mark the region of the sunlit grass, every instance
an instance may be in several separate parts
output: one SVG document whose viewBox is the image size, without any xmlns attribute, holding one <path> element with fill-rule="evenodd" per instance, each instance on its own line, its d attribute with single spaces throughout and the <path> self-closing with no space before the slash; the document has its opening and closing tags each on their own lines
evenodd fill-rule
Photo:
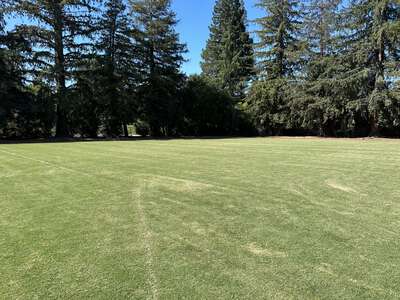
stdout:
<svg viewBox="0 0 400 300">
<path fill-rule="evenodd" d="M 220 298 L 255 299 L 334 299 L 392 299 L 400 297 L 400 140 L 268 139 L 247 139 L 140 141 L 0 145 L 0 299 L 88 298 L 105 299 L 216 299 Z"/>
</svg>

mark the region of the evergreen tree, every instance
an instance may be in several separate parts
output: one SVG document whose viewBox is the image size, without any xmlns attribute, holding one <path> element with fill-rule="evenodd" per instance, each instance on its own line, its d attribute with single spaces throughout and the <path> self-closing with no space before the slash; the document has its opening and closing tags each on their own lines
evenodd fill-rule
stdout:
<svg viewBox="0 0 400 300">
<path fill-rule="evenodd" d="M 256 54 L 258 58 L 258 73 L 259 82 L 254 84 L 247 98 L 247 102 L 249 109 L 252 113 L 258 130 L 264 133 L 276 134 L 281 132 L 287 128 L 289 123 L 287 119 L 289 114 L 288 107 L 291 83 L 299 69 L 301 60 L 301 55 L 304 43 L 299 40 L 301 31 L 302 17 L 299 8 L 299 1 L 291 0 L 260 0 L 257 5 L 265 11 L 266 15 L 256 20 L 259 27 L 257 31 L 259 37 L 259 41 Z"/>
<path fill-rule="evenodd" d="M 259 68 L 262 75 L 269 79 L 287 78 L 294 75 L 299 64 L 299 54 L 301 49 L 299 41 L 299 36 L 301 28 L 302 18 L 299 7 L 299 1 L 293 0 L 259 0 L 257 6 L 265 11 L 267 15 L 256 20 L 260 28 L 257 32 L 259 39 L 256 53 L 259 60 Z"/>
<path fill-rule="evenodd" d="M 139 58 L 140 64 L 139 66 L 141 79 L 141 84 L 138 92 L 141 104 L 140 106 L 142 118 L 149 124 L 152 135 L 169 135 L 174 133 L 174 129 L 176 122 L 179 103 L 179 90 L 183 87 L 184 81 L 184 77 L 180 71 L 180 67 L 184 60 L 183 55 L 186 50 L 186 46 L 179 42 L 179 36 L 174 27 L 177 23 L 175 13 L 170 9 L 171 4 L 171 0 L 132 0 L 131 3 L 133 13 L 136 19 L 136 31 L 135 38 L 141 53 Z"/>
<path fill-rule="evenodd" d="M 105 124 L 105 130 L 107 135 L 117 136 L 121 134 L 122 125 L 126 125 L 127 119 L 133 119 L 132 105 L 134 96 L 134 90 L 137 79 L 137 70 L 138 51 L 133 39 L 134 30 L 128 19 L 126 8 L 122 0 L 108 0 L 106 3 L 106 10 L 103 15 L 100 22 L 100 38 L 96 48 L 99 52 L 102 78 L 99 86 L 102 91 L 101 95 L 104 112 L 103 116 Z"/>
<path fill-rule="evenodd" d="M 258 42 L 252 50 L 252 40 L 246 30 L 246 13 L 242 0 L 217 0 L 210 30 L 210 37 L 203 52 L 202 75 L 186 79 L 180 69 L 186 49 L 175 30 L 176 17 L 171 8 L 171 0 L 129 0 L 130 15 L 123 0 L 2 0 L 0 6 L 0 137 L 27 137 L 50 136 L 56 123 L 56 136 L 75 135 L 95 137 L 101 128 L 106 135 L 116 136 L 127 132 L 127 124 L 135 123 L 138 132 L 155 135 L 192 134 L 220 134 L 253 132 L 246 121 L 250 112 L 253 123 L 261 134 L 291 134 L 318 133 L 322 135 L 400 135 L 400 0 L 258 0 L 258 5 L 266 14 L 258 20 Z M 30 19 L 6 31 L 4 12 L 17 13 Z M 247 91 L 250 79 L 255 79 Z M 97 7 L 96 2 L 106 4 Z M 101 6 L 103 14 L 97 13 Z M 257 68 L 253 68 L 257 57 Z"/>
<path fill-rule="evenodd" d="M 203 74 L 216 83 L 221 88 L 227 90 L 231 96 L 239 99 L 243 97 L 248 82 L 254 71 L 253 41 L 246 29 L 246 11 L 244 5 L 243 0 L 218 0 L 214 8 L 213 19 L 210 28 L 210 37 L 202 54 L 203 61 L 201 66 Z"/>
<path fill-rule="evenodd" d="M 340 87 L 337 86 L 335 81 L 337 74 L 340 74 L 343 70 L 337 62 L 337 56 L 339 51 L 338 42 L 339 7 L 341 2 L 340 0 L 310 0 L 304 8 L 305 14 L 304 28 L 307 45 L 304 56 L 308 59 L 303 72 L 304 77 L 302 89 L 297 91 L 297 97 L 290 104 L 292 119 L 297 121 L 294 125 L 307 130 L 315 130 L 321 135 L 336 135 L 338 130 L 346 131 L 345 127 L 346 111 L 346 101 L 340 95 Z"/>
<path fill-rule="evenodd" d="M 32 108 L 33 100 L 32 95 L 24 91 L 23 76 L 24 53 L 29 52 L 29 45 L 21 36 L 14 32 L 6 32 L 4 15 L 5 3 L 0 3 L 0 136 L 5 137 L 20 137 L 25 135 L 25 132 L 29 130 L 27 122 L 29 117 L 29 113 Z"/>
<path fill-rule="evenodd" d="M 9 84 L 10 76 L 8 75 L 9 71 L 9 61 L 7 56 L 6 41 L 7 38 L 5 32 L 5 23 L 2 5 L 0 3 L 0 92 L 1 100 L 2 98 L 3 100 L 7 93 L 6 92 L 10 83 Z M 4 121 L 4 116 L 1 117 L 0 121 Z M 3 113 L 4 113 L 4 109 L 1 109 Z"/>
<path fill-rule="evenodd" d="M 5 23 L 2 5 L 0 3 L 0 100 L 0 136 L 4 135 L 4 130 L 7 124 L 7 120 L 8 120 L 15 95 L 16 89 L 19 86 L 18 81 L 13 70 L 12 63 L 10 59 L 9 51 L 7 47 L 8 37 L 5 31 Z"/>
<path fill-rule="evenodd" d="M 101 127 L 104 116 L 104 109 L 105 95 L 104 90 L 108 88 L 108 84 L 104 79 L 102 72 L 102 67 L 99 62 L 99 56 L 95 53 L 92 54 L 80 61 L 79 65 L 76 66 L 74 74 L 74 82 L 70 88 L 70 99 L 68 103 L 68 109 L 71 113 L 70 124 L 74 134 L 78 134 L 83 137 L 96 138 Z"/>
<path fill-rule="evenodd" d="M 388 0 L 376 0 L 373 12 L 372 41 L 374 52 L 372 60 L 372 68 L 375 73 L 375 77 L 374 90 L 370 97 L 369 101 L 370 119 L 372 123 L 372 133 L 379 133 L 382 128 L 391 129 L 398 121 L 398 115 L 392 113 L 399 111 L 398 100 L 393 98 L 389 91 L 390 84 L 390 77 L 398 66 L 400 56 L 400 1 L 396 0 L 392 1 Z"/>
<path fill-rule="evenodd" d="M 70 112 L 66 111 L 67 101 L 67 80 L 71 79 L 71 71 L 73 70 L 74 64 L 82 58 L 82 54 L 87 48 L 87 37 L 93 29 L 91 22 L 93 8 L 91 4 L 92 0 L 33 0 L 29 1 L 23 0 L 11 0 L 14 12 L 26 16 L 35 22 L 28 24 L 20 25 L 18 28 L 31 43 L 35 51 L 31 64 L 34 69 L 35 76 L 39 73 L 45 78 L 55 84 L 55 90 L 57 101 L 57 107 L 56 112 L 57 116 L 56 131 L 56 136 L 66 136 L 70 135 L 70 129 L 68 125 L 68 119 Z"/>
<path fill-rule="evenodd" d="M 188 78 L 184 91 L 183 102 L 184 126 L 182 131 L 185 135 L 198 136 L 226 135 L 232 133 L 232 127 L 231 116 L 234 109 L 233 101 L 228 92 L 220 89 L 213 84 L 203 76 L 199 75 L 195 75 Z"/>
<path fill-rule="evenodd" d="M 345 91 L 357 88 L 356 92 L 349 94 L 351 108 L 356 116 L 365 124 L 369 124 L 370 134 L 376 134 L 385 128 L 394 127 L 392 111 L 396 111 L 396 101 L 392 99 L 389 89 L 391 85 L 391 79 L 399 60 L 400 16 L 400 3 L 396 0 L 352 0 L 346 11 L 346 21 L 344 28 L 346 34 L 343 40 L 346 46 L 342 56 L 341 64 L 348 67 L 347 71 L 342 78 L 342 87 Z"/>
<path fill-rule="evenodd" d="M 342 1 L 343 0 L 309 0 L 304 7 L 305 12 L 304 23 L 304 27 L 310 53 L 322 57 L 332 55 L 337 49 L 335 40 L 338 32 L 339 16 L 339 7 Z"/>
</svg>

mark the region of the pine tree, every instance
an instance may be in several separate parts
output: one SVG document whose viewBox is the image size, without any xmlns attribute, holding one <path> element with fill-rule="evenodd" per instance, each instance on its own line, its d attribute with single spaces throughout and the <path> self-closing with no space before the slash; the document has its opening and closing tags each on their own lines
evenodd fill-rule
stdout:
<svg viewBox="0 0 400 300">
<path fill-rule="evenodd" d="M 393 127 L 393 117 L 398 120 L 398 116 L 392 114 L 397 109 L 398 102 L 392 98 L 389 92 L 390 80 L 391 73 L 398 67 L 400 50 L 400 46 L 399 42 L 400 36 L 400 1 L 395 0 L 391 1 L 376 0 L 373 12 L 372 41 L 374 50 L 374 56 L 372 60 L 373 68 L 376 74 L 374 89 L 369 101 L 369 107 L 372 125 L 372 133 L 377 133 L 382 128 Z"/>
<path fill-rule="evenodd" d="M 246 29 L 247 19 L 243 0 L 218 0 L 214 8 L 213 19 L 210 28 L 210 36 L 207 45 L 202 54 L 203 61 L 201 65 L 203 74 L 216 83 L 219 87 L 228 91 L 231 96 L 241 99 L 244 95 L 247 84 L 254 72 L 254 64 L 253 41 Z"/>
<path fill-rule="evenodd" d="M 18 30 L 24 34 L 30 41 L 35 51 L 31 64 L 34 69 L 35 76 L 39 73 L 45 78 L 55 84 L 55 90 L 57 101 L 57 107 L 56 112 L 57 116 L 56 131 L 56 136 L 66 136 L 70 135 L 70 128 L 68 127 L 67 94 L 67 81 L 71 79 L 71 74 L 75 63 L 81 59 L 83 53 L 87 47 L 87 38 L 92 30 L 90 13 L 93 9 L 91 0 L 33 0 L 29 1 L 23 0 L 11 0 L 14 12 L 25 16 L 35 21 L 30 24 L 26 24 L 18 26 Z"/>
<path fill-rule="evenodd" d="M 133 13 L 136 19 L 136 31 L 135 38 L 141 53 L 139 59 L 140 67 L 141 84 L 138 91 L 142 118 L 149 124 L 152 135 L 169 135 L 174 133 L 174 129 L 177 116 L 176 114 L 178 107 L 178 92 L 182 87 L 184 83 L 184 77 L 180 71 L 181 64 L 185 61 L 183 55 L 186 50 L 186 46 L 179 41 L 179 36 L 174 27 L 177 23 L 175 14 L 171 9 L 171 0 L 132 0 L 131 3 Z"/>
<path fill-rule="evenodd" d="M 11 136 L 18 137 L 23 136 L 25 131 L 29 131 L 27 117 L 32 107 L 32 95 L 24 91 L 23 78 L 24 80 L 23 66 L 26 52 L 29 52 L 29 44 L 18 34 L 14 32 L 6 32 L 5 27 L 6 25 L 4 15 L 5 3 L 0 3 L 0 100 L 0 136 L 8 137 Z"/>
<path fill-rule="evenodd" d="M 400 2 L 396 0 L 352 0 L 346 11 L 347 20 L 344 29 L 351 33 L 344 36 L 345 48 L 341 63 L 349 67 L 342 80 L 346 85 L 341 87 L 358 88 L 349 98 L 353 98 L 351 103 L 355 115 L 360 115 L 359 119 L 363 119 L 365 124 L 369 124 L 370 134 L 377 134 L 384 128 L 393 127 L 393 117 L 392 112 L 396 110 L 395 106 L 397 102 L 392 99 L 389 92 L 391 76 L 395 70 L 399 59 Z"/>
<path fill-rule="evenodd" d="M 333 54 L 337 49 L 335 40 L 338 30 L 338 26 L 339 22 L 338 18 L 339 12 L 339 7 L 342 1 L 343 0 L 310 0 L 304 7 L 305 12 L 304 27 L 307 38 L 309 51 L 313 54 L 323 57 Z"/>
<path fill-rule="evenodd" d="M 6 96 L 7 79 L 6 81 L 7 67 L 8 63 L 6 55 L 5 42 L 6 38 L 5 31 L 5 23 L 3 11 L 3 8 L 0 4 L 0 80 L 0 91 L 1 99 Z"/>
<path fill-rule="evenodd" d="M 102 72 L 102 67 L 99 62 L 99 56 L 97 53 L 93 53 L 80 61 L 80 63 L 75 67 L 74 74 L 74 82 L 70 87 L 68 109 L 71 113 L 70 122 L 71 129 L 74 134 L 78 134 L 82 137 L 87 137 L 96 138 L 103 123 L 104 113 L 103 104 L 105 97 L 104 89 L 108 87 L 105 82 Z"/>
<path fill-rule="evenodd" d="M 259 41 L 256 54 L 259 59 L 259 67 L 262 75 L 269 79 L 287 78 L 293 76 L 299 63 L 299 54 L 301 49 L 299 41 L 299 36 L 301 28 L 302 18 L 299 7 L 299 1 L 293 0 L 259 0 L 257 6 L 265 11 L 266 16 L 255 20 L 260 27 L 257 33 L 259 37 Z"/>
<path fill-rule="evenodd" d="M 115 136 L 120 135 L 122 129 L 130 115 L 132 120 L 134 112 L 130 110 L 132 108 L 133 96 L 137 78 L 137 63 L 138 55 L 137 48 L 133 39 L 134 30 L 133 25 L 129 22 L 126 8 L 122 0 L 108 0 L 106 3 L 106 9 L 101 18 L 100 25 L 100 38 L 96 48 L 99 52 L 102 79 L 100 83 L 101 97 L 103 99 L 105 130 L 107 135 Z"/>
<path fill-rule="evenodd" d="M 11 41 L 10 36 L 5 30 L 6 25 L 3 12 L 4 8 L 2 4 L 0 4 L 0 93 L 1 99 L 5 99 L 7 96 L 7 92 L 10 87 L 14 86 L 17 81 L 18 83 L 17 75 L 14 70 L 15 70 L 15 66 L 13 64 L 11 57 L 11 51 L 9 48 Z M 4 103 L 0 103 L 0 105 L 4 105 Z M 1 119 L 4 120 L 4 117 Z M 1 110 L 4 111 L 4 109 Z"/>
<path fill-rule="evenodd" d="M 339 96 L 340 92 L 336 86 L 335 78 L 342 70 L 336 59 L 339 49 L 337 41 L 338 34 L 339 12 L 340 0 L 310 0 L 304 8 L 305 14 L 304 28 L 307 45 L 305 53 L 305 57 L 307 57 L 307 63 L 304 68 L 304 73 L 303 90 L 298 91 L 298 95 L 295 101 L 292 101 L 291 108 L 293 119 L 297 120 L 298 126 L 308 130 L 317 130 L 320 135 L 336 135 L 338 130 L 344 130 L 346 116 L 345 108 L 347 103 Z"/>
<path fill-rule="evenodd" d="M 258 82 L 254 83 L 247 99 L 247 104 L 253 116 L 256 126 L 261 133 L 278 134 L 287 129 L 289 122 L 288 118 L 289 114 L 288 108 L 290 92 L 292 88 L 292 81 L 299 70 L 301 59 L 301 55 L 304 43 L 299 39 L 301 32 L 302 17 L 299 7 L 299 1 L 291 0 L 259 0 L 257 6 L 264 10 L 266 15 L 256 20 L 256 22 L 259 26 L 257 33 L 259 37 L 259 42 L 256 46 L 256 54 L 258 58 Z"/>
<path fill-rule="evenodd" d="M 15 93 L 15 88 L 18 82 L 13 74 L 11 61 L 9 56 L 9 52 L 7 48 L 7 42 L 8 38 L 5 32 L 5 23 L 2 5 L 0 3 L 0 100 L 0 136 L 4 135 L 4 130 L 6 126 L 8 118 L 10 114 L 10 109 L 12 105 L 12 100 Z"/>
</svg>

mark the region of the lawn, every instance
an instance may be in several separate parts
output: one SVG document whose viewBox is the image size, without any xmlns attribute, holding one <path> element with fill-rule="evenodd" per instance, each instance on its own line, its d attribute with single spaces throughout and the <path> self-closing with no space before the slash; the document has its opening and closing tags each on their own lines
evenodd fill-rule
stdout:
<svg viewBox="0 0 400 300">
<path fill-rule="evenodd" d="M 257 138 L 251 139 L 156 140 L 131 141 L 0 145 L 0 299 L 232 299 L 400 299 L 400 140 L 349 140 L 321 139 Z"/>
</svg>

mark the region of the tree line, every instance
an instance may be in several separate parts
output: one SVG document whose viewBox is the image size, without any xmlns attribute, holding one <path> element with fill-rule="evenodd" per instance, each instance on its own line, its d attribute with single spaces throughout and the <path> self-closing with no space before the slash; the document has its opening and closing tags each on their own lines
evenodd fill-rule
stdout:
<svg viewBox="0 0 400 300">
<path fill-rule="evenodd" d="M 243 0 L 217 0 L 214 9 L 209 38 L 202 52 L 201 75 L 187 76 L 180 71 L 187 49 L 176 31 L 177 18 L 171 7 L 171 0 L 8 0 L 0 2 L 0 138 L 63 137 L 75 136 L 88 137 L 106 136 L 115 137 L 129 134 L 128 126 L 134 125 L 137 134 L 154 136 L 249 135 L 282 135 L 363 136 L 373 135 L 400 136 L 400 0 L 303 0 L 257 0 L 256 5 L 262 10 L 262 16 L 255 20 L 255 34 L 249 33 L 247 15 Z M 22 20 L 7 31 L 6 20 Z"/>
</svg>

